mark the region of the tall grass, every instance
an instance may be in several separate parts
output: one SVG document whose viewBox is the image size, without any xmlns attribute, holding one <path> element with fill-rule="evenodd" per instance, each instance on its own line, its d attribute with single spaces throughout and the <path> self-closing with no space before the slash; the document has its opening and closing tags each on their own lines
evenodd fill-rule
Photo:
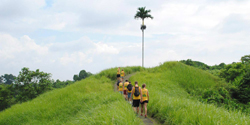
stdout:
<svg viewBox="0 0 250 125">
<path fill-rule="evenodd" d="M 101 77 L 97 79 L 93 76 L 61 89 L 57 89 L 43 94 L 35 99 L 21 104 L 17 104 L 8 109 L 5 110 L 0 113 L 0 125 L 13 124 L 139 124 L 140 120 L 136 117 L 132 110 L 130 105 L 124 102 L 124 98 L 120 94 L 113 92 L 113 87 L 111 83 L 111 80 L 105 77 Z"/>
<path fill-rule="evenodd" d="M 184 124 L 182 125 L 190 124 L 194 124 L 209 125 L 214 124 L 225 125 L 230 124 L 234 125 L 236 124 L 245 125 L 250 124 L 250 117 L 244 114 L 239 111 L 235 111 L 227 110 L 223 108 L 219 108 L 211 104 L 205 104 L 200 102 L 194 98 L 189 95 L 188 91 L 194 91 L 198 89 L 204 89 L 214 87 L 219 83 L 217 78 L 211 75 L 204 71 L 184 65 L 180 63 L 176 62 L 168 62 L 158 67 L 151 68 L 145 71 L 138 73 L 129 79 L 134 83 L 134 81 L 138 81 L 140 86 L 144 83 L 146 83 L 147 88 L 149 91 L 150 98 L 148 106 L 148 110 L 149 114 L 157 119 L 162 123 L 167 124 Z"/>
</svg>

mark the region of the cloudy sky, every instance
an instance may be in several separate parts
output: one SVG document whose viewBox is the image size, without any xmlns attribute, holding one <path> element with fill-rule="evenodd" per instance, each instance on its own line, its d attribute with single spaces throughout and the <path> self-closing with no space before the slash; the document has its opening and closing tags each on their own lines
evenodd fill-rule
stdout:
<svg viewBox="0 0 250 125">
<path fill-rule="evenodd" d="M 39 69 L 45 72 L 51 73 L 53 79 L 67 80 L 72 80 L 74 74 L 78 74 L 80 70 L 84 69 L 93 73 L 97 73 L 104 69 L 119 66 L 128 66 L 141 65 L 141 29 L 140 31 L 141 20 L 135 20 L 134 16 L 138 7 L 146 6 L 146 9 L 151 9 L 151 14 L 155 19 L 145 19 L 146 28 L 145 35 L 145 67 L 151 67 L 156 66 L 165 61 L 176 61 L 186 59 L 190 59 L 200 61 L 210 65 L 218 64 L 222 62 L 227 63 L 235 62 L 239 61 L 242 56 L 249 54 L 250 41 L 250 1 L 246 0 L 153 0 L 73 0 L 0 0 L 0 75 L 7 74 L 13 74 L 17 76 L 19 72 L 23 67 L 27 67 L 32 70 Z"/>
</svg>

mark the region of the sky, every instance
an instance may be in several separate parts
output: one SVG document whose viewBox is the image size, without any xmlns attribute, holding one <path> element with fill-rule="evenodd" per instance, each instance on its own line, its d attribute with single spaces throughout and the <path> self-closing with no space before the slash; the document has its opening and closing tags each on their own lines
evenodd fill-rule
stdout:
<svg viewBox="0 0 250 125">
<path fill-rule="evenodd" d="M 133 19 L 138 7 L 145 7 L 151 10 L 150 14 L 155 18 L 151 19 L 146 19 L 145 24 L 147 28 L 144 33 L 145 55 L 145 67 L 153 67 L 158 65 L 167 61 L 176 61 L 190 59 L 203 62 L 209 65 L 219 64 L 223 62 L 227 64 L 240 61 L 240 58 L 245 55 L 249 55 L 250 37 L 250 0 L 153 0 L 83 0 L 0 0 L 0 75 L 7 74 L 12 74 L 17 76 L 23 67 L 27 67 L 31 70 L 39 69 L 44 72 L 51 73 L 53 79 L 68 80 L 73 80 L 73 75 L 78 73 L 83 69 L 92 73 L 97 73 L 107 68 L 123 66 L 141 66 L 142 60 L 142 32 L 140 28 L 142 21 L 138 19 Z"/>
</svg>

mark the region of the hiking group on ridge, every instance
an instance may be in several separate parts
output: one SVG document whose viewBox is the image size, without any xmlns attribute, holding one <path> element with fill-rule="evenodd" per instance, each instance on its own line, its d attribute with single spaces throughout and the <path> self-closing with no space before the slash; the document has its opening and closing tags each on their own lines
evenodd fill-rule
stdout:
<svg viewBox="0 0 250 125">
<path fill-rule="evenodd" d="M 148 90 L 146 88 L 146 83 L 142 84 L 142 88 L 140 87 L 139 86 L 137 81 L 135 81 L 135 83 L 134 88 L 130 81 L 126 80 L 125 80 L 124 84 L 123 82 L 125 74 L 123 68 L 121 72 L 120 70 L 120 66 L 117 70 L 117 90 L 123 95 L 124 95 L 125 100 L 132 104 L 133 108 L 137 115 L 139 114 L 139 108 L 141 104 L 141 116 L 143 116 L 143 110 L 144 108 L 145 117 L 147 117 L 147 105 L 149 101 L 149 97 Z"/>
</svg>

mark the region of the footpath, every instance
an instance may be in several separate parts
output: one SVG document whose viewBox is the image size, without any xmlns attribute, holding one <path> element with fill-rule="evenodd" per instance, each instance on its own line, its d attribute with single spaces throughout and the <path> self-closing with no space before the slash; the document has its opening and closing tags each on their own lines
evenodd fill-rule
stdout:
<svg viewBox="0 0 250 125">
<path fill-rule="evenodd" d="M 149 116 L 146 118 L 142 116 L 138 116 L 143 122 L 145 125 L 154 125 L 156 122 L 152 119 L 154 118 L 149 117 Z M 130 77 L 136 74 L 137 73 L 133 73 L 128 75 L 127 74 L 124 78 L 124 82 L 126 80 L 129 80 Z M 115 82 L 114 87 L 114 91 L 117 92 L 117 86 Z M 139 113 L 140 115 L 140 112 Z"/>
</svg>

